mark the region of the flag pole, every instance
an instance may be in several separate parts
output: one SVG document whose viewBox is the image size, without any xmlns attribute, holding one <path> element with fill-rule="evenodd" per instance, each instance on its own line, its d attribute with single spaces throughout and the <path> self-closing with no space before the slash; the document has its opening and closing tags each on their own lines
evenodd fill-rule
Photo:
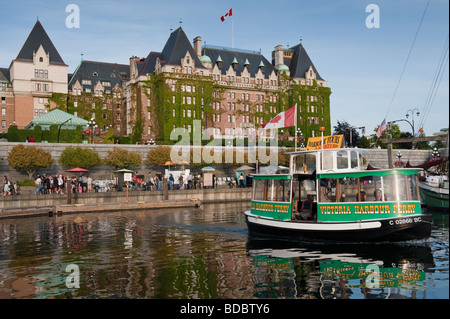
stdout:
<svg viewBox="0 0 450 319">
<path fill-rule="evenodd" d="M 234 15 L 233 13 L 231 17 L 232 19 L 232 48 L 234 51 Z"/>
<path fill-rule="evenodd" d="M 295 106 L 295 129 L 294 133 L 295 143 L 295 151 L 297 151 L 297 103 Z"/>
</svg>

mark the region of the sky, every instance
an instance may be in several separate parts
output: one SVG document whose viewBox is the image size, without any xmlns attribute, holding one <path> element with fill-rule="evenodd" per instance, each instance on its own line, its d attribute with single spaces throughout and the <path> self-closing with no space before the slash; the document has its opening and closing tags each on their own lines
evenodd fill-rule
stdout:
<svg viewBox="0 0 450 319">
<path fill-rule="evenodd" d="M 427 136 L 449 127 L 449 69 L 448 62 L 449 0 L 324 0 L 320 1 L 280 0 L 271 2 L 251 0 L 198 0 L 194 1 L 172 0 L 161 1 L 147 0 L 102 0 L 98 1 L 72 0 L 64 1 L 20 0 L 2 2 L 0 57 L 0 68 L 8 68 L 17 55 L 37 20 L 41 22 L 72 74 L 80 62 L 82 53 L 85 60 L 127 64 L 131 56 L 145 57 L 152 51 L 161 52 L 171 32 L 181 25 L 190 40 L 200 35 L 206 45 L 232 46 L 234 41 L 234 48 L 260 51 L 270 61 L 273 48 L 280 44 L 287 48 L 302 43 L 322 78 L 326 80 L 332 92 L 330 102 L 332 126 L 344 121 L 355 127 L 366 127 L 366 135 L 373 134 L 382 121 L 409 120 L 397 122 L 401 130 L 412 133 L 411 115 L 414 115 L 415 133 L 423 126 Z M 74 11 L 65 9 L 72 3 L 79 8 L 79 27 L 68 27 L 66 19 L 73 17 Z M 220 18 L 233 8 L 233 16 L 222 22 Z"/>
</svg>

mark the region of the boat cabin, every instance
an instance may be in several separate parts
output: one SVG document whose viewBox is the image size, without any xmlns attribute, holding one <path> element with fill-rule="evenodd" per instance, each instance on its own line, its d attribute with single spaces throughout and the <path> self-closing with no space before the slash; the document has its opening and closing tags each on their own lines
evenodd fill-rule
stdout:
<svg viewBox="0 0 450 319">
<path fill-rule="evenodd" d="M 365 170 L 363 157 L 367 150 L 351 149 L 339 149 L 304 151 L 290 153 L 290 174 L 254 175 L 252 210 L 253 214 L 280 220 L 291 220 L 305 222 L 335 222 L 373 219 L 397 216 L 405 214 L 421 214 L 417 169 Z"/>
</svg>

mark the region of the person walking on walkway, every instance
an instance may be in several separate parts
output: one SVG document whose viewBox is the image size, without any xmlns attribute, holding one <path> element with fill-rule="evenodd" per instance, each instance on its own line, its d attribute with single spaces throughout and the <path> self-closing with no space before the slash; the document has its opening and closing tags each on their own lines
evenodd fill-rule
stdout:
<svg viewBox="0 0 450 319">
<path fill-rule="evenodd" d="M 4 176 L 3 185 L 3 196 L 10 195 L 11 195 L 10 186 L 10 184 L 8 180 L 6 175 Z"/>
</svg>

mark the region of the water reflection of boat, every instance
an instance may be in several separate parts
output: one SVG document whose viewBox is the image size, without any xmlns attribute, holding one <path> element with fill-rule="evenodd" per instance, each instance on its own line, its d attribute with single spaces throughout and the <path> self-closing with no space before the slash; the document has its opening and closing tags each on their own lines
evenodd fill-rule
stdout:
<svg viewBox="0 0 450 319">
<path fill-rule="evenodd" d="M 425 242 L 414 245 L 382 244 L 369 246 L 365 245 L 312 245 L 304 246 L 293 244 L 286 246 L 286 242 L 270 242 L 262 240 L 249 240 L 247 244 L 248 253 L 253 259 L 256 270 L 257 283 L 254 288 L 258 291 L 254 296 L 263 298 L 272 297 L 303 298 L 303 297 L 323 299 L 416 298 L 420 298 L 425 295 L 426 273 L 433 272 L 434 264 L 431 249 Z"/>
</svg>

